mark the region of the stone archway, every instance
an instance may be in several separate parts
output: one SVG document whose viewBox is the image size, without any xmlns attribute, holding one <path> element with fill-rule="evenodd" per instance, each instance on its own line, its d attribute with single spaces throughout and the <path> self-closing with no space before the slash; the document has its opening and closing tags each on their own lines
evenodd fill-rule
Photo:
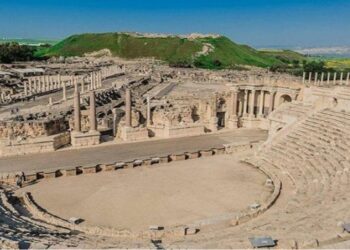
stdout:
<svg viewBox="0 0 350 250">
<path fill-rule="evenodd" d="M 280 96 L 279 101 L 279 105 L 287 102 L 292 102 L 292 98 L 291 96 L 287 94 L 284 94 Z"/>
</svg>

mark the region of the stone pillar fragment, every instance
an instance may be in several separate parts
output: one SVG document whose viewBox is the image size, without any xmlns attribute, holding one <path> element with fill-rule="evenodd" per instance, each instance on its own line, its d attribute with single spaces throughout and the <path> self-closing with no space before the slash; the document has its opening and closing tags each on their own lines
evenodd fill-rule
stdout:
<svg viewBox="0 0 350 250">
<path fill-rule="evenodd" d="M 126 125 L 127 127 L 131 127 L 131 91 L 128 87 L 126 90 L 125 97 L 125 105 L 126 121 Z"/>
<path fill-rule="evenodd" d="M 343 72 L 341 72 L 340 77 L 340 85 L 343 85 Z"/>
<path fill-rule="evenodd" d="M 309 74 L 308 83 L 311 84 L 312 72 L 309 72 Z"/>
<path fill-rule="evenodd" d="M 247 106 L 248 96 L 248 92 L 247 88 L 244 92 L 244 99 L 243 112 L 243 116 L 246 116 L 247 114 L 247 108 L 248 104 Z"/>
<path fill-rule="evenodd" d="M 232 89 L 231 94 L 231 106 L 232 110 L 231 111 L 231 115 L 232 117 L 236 117 L 237 115 L 237 107 L 238 93 L 238 89 Z"/>
<path fill-rule="evenodd" d="M 77 132 L 81 132 L 81 118 L 80 101 L 80 95 L 79 91 L 76 91 L 74 94 L 74 131 Z"/>
<path fill-rule="evenodd" d="M 255 95 L 256 91 L 255 90 L 251 90 L 250 102 L 249 109 L 250 107 L 249 111 L 249 115 L 250 117 L 254 117 L 255 100 Z"/>
<path fill-rule="evenodd" d="M 93 90 L 95 88 L 93 87 L 94 85 L 93 81 L 94 82 L 93 76 L 93 72 L 91 72 L 90 77 L 90 90 Z"/>
<path fill-rule="evenodd" d="M 274 99 L 275 91 L 270 91 L 270 101 L 269 106 L 270 112 L 268 113 L 271 113 L 274 109 Z"/>
<path fill-rule="evenodd" d="M 317 85 L 318 79 L 318 72 L 315 72 L 314 83 L 316 85 Z"/>
<path fill-rule="evenodd" d="M 24 82 L 24 95 L 27 96 L 28 94 L 27 86 L 27 82 Z"/>
<path fill-rule="evenodd" d="M 62 98 L 64 101 L 67 100 L 66 86 L 66 82 L 64 81 L 62 82 L 63 86 L 62 88 L 63 94 L 63 98 Z"/>
<path fill-rule="evenodd" d="M 263 116 L 264 104 L 264 90 L 261 90 L 260 95 L 260 99 L 259 112 L 259 116 L 261 117 Z"/>
<path fill-rule="evenodd" d="M 96 111 L 96 106 L 95 93 L 96 92 L 92 91 L 90 93 L 90 118 L 90 131 L 96 131 L 97 129 Z"/>
<path fill-rule="evenodd" d="M 327 72 L 327 85 L 331 84 L 330 83 L 330 72 Z"/>
<path fill-rule="evenodd" d="M 151 116 L 151 100 L 150 96 L 147 96 L 147 126 L 151 126 L 152 125 Z"/>
</svg>

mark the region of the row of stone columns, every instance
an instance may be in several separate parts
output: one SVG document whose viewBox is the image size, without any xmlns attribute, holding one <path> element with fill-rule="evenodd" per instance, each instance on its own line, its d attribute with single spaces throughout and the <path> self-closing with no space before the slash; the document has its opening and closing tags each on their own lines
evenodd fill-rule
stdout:
<svg viewBox="0 0 350 250">
<path fill-rule="evenodd" d="M 42 93 L 62 88 L 64 83 L 65 84 L 72 87 L 73 83 L 73 80 L 71 79 L 62 80 L 61 75 L 55 75 L 53 76 L 48 75 L 44 76 L 32 77 L 28 78 L 28 82 L 24 81 L 24 95 L 26 96 L 38 93 Z"/>
<path fill-rule="evenodd" d="M 308 78 L 307 82 L 310 86 L 311 84 L 323 86 L 324 84 L 328 85 L 332 85 L 331 84 L 335 85 L 339 82 L 339 85 L 349 85 L 350 83 L 350 72 L 347 72 L 345 77 L 344 72 L 341 72 L 338 78 L 338 73 L 334 72 L 332 80 L 331 77 L 331 73 L 327 71 L 327 77 L 324 72 L 318 73 L 319 72 L 312 73 L 314 72 L 309 72 L 308 74 Z M 307 73 L 303 71 L 303 79 L 302 81 L 304 85 L 306 83 L 306 79 Z"/>
<path fill-rule="evenodd" d="M 252 90 L 245 89 L 243 93 L 244 93 L 243 103 L 240 103 L 239 107 L 239 111 L 237 111 L 238 96 L 240 92 L 238 89 L 234 89 L 231 93 L 231 105 L 232 111 L 231 115 L 232 117 L 236 117 L 239 115 L 246 117 L 246 116 L 253 117 L 255 116 L 254 112 L 255 104 L 255 96 L 257 91 L 260 91 L 260 101 L 258 107 L 258 116 L 262 117 L 264 112 L 265 96 L 265 90 L 256 90 L 252 89 Z M 270 112 L 272 112 L 274 108 L 274 100 L 276 91 L 269 91 L 270 95 L 269 108 L 270 106 Z M 249 97 L 249 111 L 248 108 L 248 95 Z"/>
<path fill-rule="evenodd" d="M 74 131 L 77 132 L 81 132 L 81 117 L 80 98 L 80 93 L 77 89 L 74 93 Z M 97 131 L 96 109 L 96 101 L 95 92 L 91 90 L 90 95 L 90 110 L 89 114 L 90 126 L 90 131 Z"/>
<path fill-rule="evenodd" d="M 102 87 L 102 73 L 101 71 L 97 71 L 95 72 L 91 72 L 90 77 L 90 85 L 89 89 L 92 90 L 97 89 L 101 87 Z"/>
<path fill-rule="evenodd" d="M 113 65 L 109 66 L 101 68 L 101 73 L 102 79 L 104 79 L 112 76 L 122 72 L 121 68 L 117 65 Z"/>
<path fill-rule="evenodd" d="M 63 93 L 63 100 L 67 100 L 67 92 L 66 94 L 67 87 L 73 86 L 76 88 L 78 81 L 77 77 L 72 76 L 68 79 L 62 80 L 61 75 L 52 76 L 44 76 L 34 77 L 28 78 L 28 82 L 24 82 L 24 95 L 26 96 L 31 95 L 37 93 L 43 93 L 49 91 L 58 89 L 62 89 Z M 102 75 L 101 71 L 97 71 L 90 74 L 90 82 L 88 86 L 86 86 L 84 80 L 81 81 L 81 93 L 85 93 L 85 86 L 88 91 L 89 90 L 94 90 L 102 87 Z"/>
</svg>

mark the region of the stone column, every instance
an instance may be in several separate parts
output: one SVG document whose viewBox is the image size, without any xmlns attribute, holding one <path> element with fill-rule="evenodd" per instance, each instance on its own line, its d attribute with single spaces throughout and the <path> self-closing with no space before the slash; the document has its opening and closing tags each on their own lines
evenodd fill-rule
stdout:
<svg viewBox="0 0 350 250">
<path fill-rule="evenodd" d="M 231 111 L 231 117 L 232 117 L 236 118 L 237 116 L 237 106 L 238 96 L 239 90 L 237 88 L 233 88 L 231 92 L 231 106 L 232 110 Z"/>
<path fill-rule="evenodd" d="M 64 81 L 62 82 L 63 86 L 62 88 L 63 92 L 63 99 L 64 101 L 67 100 L 66 86 L 66 82 Z"/>
<path fill-rule="evenodd" d="M 270 108 L 269 113 L 271 113 L 274 109 L 274 101 L 275 91 L 270 91 L 270 99 L 269 110 Z"/>
<path fill-rule="evenodd" d="M 226 126 L 229 128 L 233 129 L 238 128 L 238 123 L 237 106 L 239 89 L 235 87 L 234 87 L 232 88 L 231 89 L 231 96 L 230 100 L 231 102 L 230 107 L 231 105 L 231 110 L 229 109 L 231 112 Z"/>
<path fill-rule="evenodd" d="M 349 84 L 350 73 L 348 71 L 346 78 L 346 85 L 350 85 Z"/>
<path fill-rule="evenodd" d="M 323 86 L 324 76 L 324 72 L 322 72 L 321 75 L 321 86 Z"/>
<path fill-rule="evenodd" d="M 115 138 L 116 134 L 116 128 L 117 130 L 116 125 L 117 116 L 117 112 L 116 108 L 114 108 L 112 109 L 113 121 L 113 135 Z"/>
<path fill-rule="evenodd" d="M 333 84 L 336 85 L 337 73 L 336 71 L 334 74 L 333 80 Z"/>
<path fill-rule="evenodd" d="M 90 81 L 90 90 L 93 90 L 93 84 L 94 86 L 93 81 L 94 81 L 93 76 L 93 72 L 91 72 Z"/>
<path fill-rule="evenodd" d="M 249 115 L 250 117 L 254 117 L 254 112 L 255 100 L 255 96 L 256 90 L 254 89 L 252 90 L 251 91 L 250 103 L 249 107 L 250 105 L 249 110 Z"/>
<path fill-rule="evenodd" d="M 315 75 L 314 84 L 317 85 L 318 77 L 318 72 L 315 72 Z"/>
<path fill-rule="evenodd" d="M 90 93 L 90 125 L 90 131 L 96 131 L 97 129 L 96 112 L 96 106 L 95 93 L 96 92 L 92 91 Z"/>
<path fill-rule="evenodd" d="M 53 90 L 53 81 L 52 76 L 48 76 L 49 88 L 49 90 Z"/>
<path fill-rule="evenodd" d="M 151 126 L 152 125 L 151 116 L 151 100 L 150 96 L 147 96 L 147 126 Z"/>
<path fill-rule="evenodd" d="M 75 91 L 77 92 L 74 92 L 74 131 L 77 132 L 81 132 L 81 118 L 80 101 L 80 95 L 79 91 Z"/>
<path fill-rule="evenodd" d="M 27 82 L 25 80 L 24 85 L 24 95 L 27 96 L 28 94 L 27 86 Z"/>
<path fill-rule="evenodd" d="M 340 77 L 340 85 L 343 85 L 343 72 L 341 72 Z"/>
<path fill-rule="evenodd" d="M 330 72 L 327 72 L 327 85 L 331 84 L 330 83 Z"/>
<path fill-rule="evenodd" d="M 85 93 L 85 84 L 84 79 L 82 79 L 81 86 L 81 92 L 82 94 Z"/>
<path fill-rule="evenodd" d="M 126 121 L 126 125 L 127 127 L 131 127 L 132 123 L 131 125 L 131 92 L 129 88 L 126 89 L 125 98 L 125 105 Z"/>
<path fill-rule="evenodd" d="M 264 103 L 264 90 L 261 90 L 260 95 L 260 99 L 259 112 L 259 116 L 262 117 L 263 117 Z"/>
<path fill-rule="evenodd" d="M 32 82 L 30 78 L 28 78 L 29 92 L 31 95 L 32 93 Z"/>
<path fill-rule="evenodd" d="M 247 88 L 244 92 L 244 99 L 243 112 L 243 116 L 246 116 L 247 114 L 247 108 L 248 104 L 247 106 L 248 96 L 248 92 Z"/>
<path fill-rule="evenodd" d="M 99 87 L 102 88 L 102 75 L 100 70 L 98 73 L 99 85 Z"/>
<path fill-rule="evenodd" d="M 309 76 L 308 83 L 311 84 L 312 72 L 309 72 Z"/>
<path fill-rule="evenodd" d="M 303 84 L 305 84 L 306 72 L 303 72 L 302 81 Z"/>
</svg>

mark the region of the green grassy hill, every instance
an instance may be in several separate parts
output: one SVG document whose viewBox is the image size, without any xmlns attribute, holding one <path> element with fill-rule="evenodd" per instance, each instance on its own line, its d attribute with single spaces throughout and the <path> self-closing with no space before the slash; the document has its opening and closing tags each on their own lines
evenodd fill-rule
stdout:
<svg viewBox="0 0 350 250">
<path fill-rule="evenodd" d="M 261 50 L 260 52 L 264 54 L 265 55 L 274 57 L 279 60 L 285 63 L 291 63 L 294 61 L 302 62 L 302 61 L 306 59 L 307 58 L 303 55 L 297 52 L 290 50 Z"/>
<path fill-rule="evenodd" d="M 285 64 L 281 60 L 272 55 L 260 52 L 246 45 L 240 45 L 223 36 L 217 37 L 208 37 L 191 39 L 174 36 L 162 37 L 148 37 L 136 36 L 124 33 L 103 33 L 99 34 L 89 34 L 73 35 L 49 48 L 38 51 L 36 56 L 82 56 L 86 53 L 95 52 L 104 49 L 109 49 L 114 56 L 129 59 L 151 57 L 165 61 L 172 65 L 185 66 L 194 66 L 202 68 L 232 68 L 238 65 L 248 65 L 262 67 L 269 67 L 276 65 Z M 200 53 L 206 44 L 214 49 L 204 55 Z"/>
</svg>

